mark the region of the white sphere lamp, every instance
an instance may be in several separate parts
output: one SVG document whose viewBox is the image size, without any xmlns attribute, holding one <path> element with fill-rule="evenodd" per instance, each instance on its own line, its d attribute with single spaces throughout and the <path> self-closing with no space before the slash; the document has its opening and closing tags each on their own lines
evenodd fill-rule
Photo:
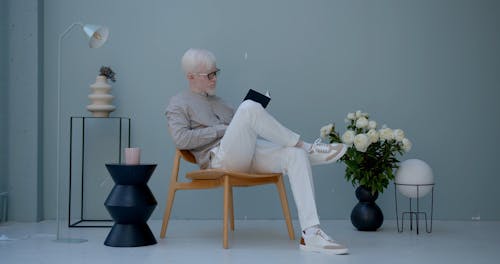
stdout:
<svg viewBox="0 0 500 264">
<path fill-rule="evenodd" d="M 398 169 L 396 173 L 395 180 L 396 185 L 399 192 L 407 197 L 412 198 L 420 198 L 428 194 L 432 189 L 434 182 L 434 178 L 433 173 L 431 168 L 428 164 L 421 160 L 417 159 L 410 159 L 400 163 L 400 167 Z"/>
</svg>

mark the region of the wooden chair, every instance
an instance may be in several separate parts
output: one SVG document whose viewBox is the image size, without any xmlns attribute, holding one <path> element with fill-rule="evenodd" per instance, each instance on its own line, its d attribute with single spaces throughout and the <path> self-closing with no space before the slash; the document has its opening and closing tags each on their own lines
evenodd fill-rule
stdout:
<svg viewBox="0 0 500 264">
<path fill-rule="evenodd" d="M 178 175 L 181 157 L 188 162 L 195 163 L 195 157 L 187 150 L 176 150 L 167 199 L 167 206 L 164 214 L 160 237 L 164 239 L 176 191 L 179 190 L 202 189 L 207 189 L 220 187 L 224 187 L 223 212 L 223 248 L 228 249 L 228 221 L 230 218 L 230 227 L 234 232 L 234 215 L 232 187 L 246 187 L 273 183 L 277 186 L 285 219 L 287 226 L 289 236 L 291 240 L 295 239 L 286 193 L 283 181 L 283 175 L 280 173 L 258 174 L 250 174 L 219 169 L 209 169 L 192 171 L 186 174 L 186 178 L 190 179 L 190 182 L 178 182 Z"/>
</svg>

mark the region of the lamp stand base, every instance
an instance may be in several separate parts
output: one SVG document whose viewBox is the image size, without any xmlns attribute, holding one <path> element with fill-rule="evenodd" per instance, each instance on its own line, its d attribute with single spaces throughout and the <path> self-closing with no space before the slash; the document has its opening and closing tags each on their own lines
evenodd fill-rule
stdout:
<svg viewBox="0 0 500 264">
<path fill-rule="evenodd" d="M 88 240 L 87 239 L 75 238 L 60 238 L 53 240 L 53 242 L 66 243 L 76 244 L 81 243 L 88 242 Z"/>
</svg>

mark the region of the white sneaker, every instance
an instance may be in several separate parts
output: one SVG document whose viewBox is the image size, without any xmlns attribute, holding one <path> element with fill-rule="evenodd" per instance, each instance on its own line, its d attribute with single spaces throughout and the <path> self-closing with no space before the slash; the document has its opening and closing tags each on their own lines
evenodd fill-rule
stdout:
<svg viewBox="0 0 500 264">
<path fill-rule="evenodd" d="M 309 152 L 309 158 L 311 165 L 328 164 L 336 161 L 342 157 L 348 149 L 347 145 L 340 143 L 334 143 L 330 144 L 322 143 L 319 137 L 313 144 Z"/>
<path fill-rule="evenodd" d="M 340 255 L 344 254 L 348 254 L 348 248 L 336 242 L 322 231 L 320 228 L 314 234 L 310 235 L 303 235 L 300 242 L 300 249 L 306 251 L 319 252 L 323 253 Z"/>
</svg>

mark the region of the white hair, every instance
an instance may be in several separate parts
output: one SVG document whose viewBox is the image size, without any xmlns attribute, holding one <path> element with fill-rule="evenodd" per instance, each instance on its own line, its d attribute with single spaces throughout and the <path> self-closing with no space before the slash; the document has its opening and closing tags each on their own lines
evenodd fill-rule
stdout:
<svg viewBox="0 0 500 264">
<path fill-rule="evenodd" d="M 181 62 L 182 68 L 186 73 L 194 73 L 199 70 L 199 66 L 203 66 L 207 69 L 214 67 L 216 63 L 216 59 L 213 53 L 207 50 L 203 49 L 199 49 L 189 48 L 185 53 L 182 58 Z"/>
</svg>

